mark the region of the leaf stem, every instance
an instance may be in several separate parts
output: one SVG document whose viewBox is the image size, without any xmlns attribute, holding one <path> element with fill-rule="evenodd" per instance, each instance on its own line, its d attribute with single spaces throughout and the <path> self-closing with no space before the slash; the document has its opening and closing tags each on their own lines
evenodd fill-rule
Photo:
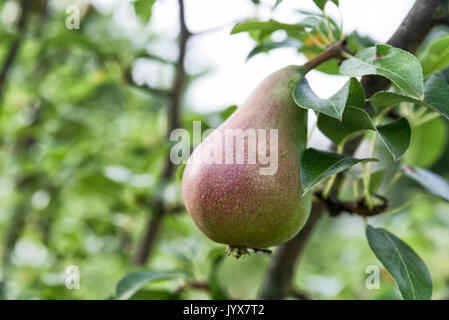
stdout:
<svg viewBox="0 0 449 320">
<path fill-rule="evenodd" d="M 342 40 L 333 43 L 328 46 L 326 50 L 317 56 L 307 62 L 302 66 L 305 72 L 306 73 L 311 70 L 315 68 L 322 63 L 328 60 L 335 58 L 341 58 L 343 54 L 343 52 L 348 52 L 348 49 L 346 47 L 346 40 Z"/>
<path fill-rule="evenodd" d="M 325 188 L 323 192 L 323 197 L 325 200 L 328 196 L 331 190 L 337 176 L 337 174 L 334 174 L 328 181 Z"/>
<path fill-rule="evenodd" d="M 332 32 L 328 16 L 326 14 L 324 9 L 323 11 L 323 15 L 325 19 L 326 23 L 327 30 L 328 36 L 329 39 L 333 42 L 337 41 L 336 40 Z"/>
<path fill-rule="evenodd" d="M 353 194 L 355 199 L 358 199 L 359 198 L 358 185 L 358 179 L 354 179 L 353 184 Z"/>
<path fill-rule="evenodd" d="M 332 43 L 332 42 L 325 34 L 322 30 L 320 26 L 319 25 L 313 29 L 316 31 L 317 31 L 318 34 L 322 37 L 323 41 L 326 44 L 324 45 L 328 45 Z"/>
<path fill-rule="evenodd" d="M 317 119 L 314 123 L 310 130 L 310 132 L 308 136 L 307 141 L 308 142 L 310 141 L 315 129 L 316 129 L 319 115 L 319 112 L 316 113 Z"/>
<path fill-rule="evenodd" d="M 369 208 L 372 209 L 373 205 L 371 197 L 369 190 L 369 178 L 368 169 L 367 171 L 366 163 L 362 163 L 363 177 L 363 188 L 365 197 Z"/>
</svg>

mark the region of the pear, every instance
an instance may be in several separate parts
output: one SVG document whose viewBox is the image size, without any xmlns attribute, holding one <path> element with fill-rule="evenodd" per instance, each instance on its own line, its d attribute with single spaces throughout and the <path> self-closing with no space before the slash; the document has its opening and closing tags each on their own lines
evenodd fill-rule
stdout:
<svg viewBox="0 0 449 320">
<path fill-rule="evenodd" d="M 311 194 L 304 195 L 300 182 L 300 155 L 306 149 L 307 135 L 307 111 L 297 106 L 293 99 L 292 93 L 296 84 L 304 75 L 304 70 L 298 66 L 288 66 L 273 73 L 263 80 L 239 108 L 195 149 L 185 167 L 182 184 L 184 203 L 191 217 L 199 229 L 208 237 L 216 242 L 226 244 L 233 248 L 247 249 L 245 248 L 261 249 L 282 244 L 296 235 L 307 221 L 311 207 Z M 257 136 L 257 152 L 250 154 L 254 146 L 252 139 Z M 264 156 L 273 161 L 270 168 Z M 240 137 L 244 143 L 233 142 Z M 254 164 L 254 153 L 258 156 Z M 231 142 L 231 148 L 226 144 Z M 236 132 L 235 137 L 231 135 Z"/>
</svg>

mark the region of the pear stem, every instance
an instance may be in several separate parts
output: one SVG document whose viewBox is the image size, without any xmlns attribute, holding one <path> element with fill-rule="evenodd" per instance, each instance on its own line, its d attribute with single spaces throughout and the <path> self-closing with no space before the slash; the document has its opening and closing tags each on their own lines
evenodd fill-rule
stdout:
<svg viewBox="0 0 449 320">
<path fill-rule="evenodd" d="M 315 68 L 324 62 L 334 58 L 340 59 L 344 59 L 343 53 L 350 53 L 349 49 L 346 47 L 347 39 L 335 42 L 329 45 L 326 50 L 314 58 L 305 63 L 303 67 L 306 73 L 311 70 Z"/>
</svg>

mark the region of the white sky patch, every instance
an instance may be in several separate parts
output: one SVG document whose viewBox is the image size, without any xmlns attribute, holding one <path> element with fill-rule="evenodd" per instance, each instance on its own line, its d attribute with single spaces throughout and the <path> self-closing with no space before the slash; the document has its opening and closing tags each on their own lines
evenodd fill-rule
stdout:
<svg viewBox="0 0 449 320">
<path fill-rule="evenodd" d="M 268 54 L 261 54 L 246 62 L 246 56 L 256 43 L 246 34 L 229 35 L 234 22 L 258 15 L 262 21 L 272 18 L 292 24 L 303 18 L 297 13 L 298 9 L 319 12 L 312 0 L 295 1 L 291 0 L 284 0 L 278 8 L 272 13 L 270 9 L 276 0 L 262 0 L 262 5 L 256 10 L 250 1 L 234 0 L 185 0 L 186 18 L 189 29 L 193 32 L 200 32 L 222 26 L 226 26 L 216 32 L 191 38 L 186 59 L 186 67 L 189 72 L 198 73 L 208 70 L 213 70 L 206 75 L 195 80 L 187 94 L 186 105 L 194 111 L 203 112 L 216 111 L 233 104 L 240 105 L 254 88 L 267 76 L 278 69 L 291 64 L 301 64 L 305 62 L 305 58 L 297 54 L 294 49 L 285 48 L 274 50 Z M 380 42 L 385 42 L 394 32 L 413 4 L 414 0 L 340 0 L 340 10 L 330 3 L 326 7 L 327 12 L 340 22 L 340 12 L 344 22 L 344 30 L 347 35 L 356 29 L 361 35 L 368 35 Z M 123 8 L 129 4 L 130 0 L 90 0 L 100 11 L 106 13 L 114 11 L 114 19 L 117 24 L 128 30 L 127 34 L 131 37 L 140 37 L 137 33 L 147 31 L 156 35 L 160 38 L 148 46 L 149 51 L 172 60 L 177 56 L 176 46 L 172 45 L 179 29 L 177 0 L 158 0 L 153 8 L 153 15 L 148 26 L 139 28 L 130 19 L 133 15 Z M 339 89 L 346 82 L 346 77 L 335 77 L 312 71 L 307 77 L 313 90 L 321 97 L 328 97 Z M 153 85 L 160 79 L 162 86 L 166 85 L 167 79 L 156 72 L 153 65 L 139 64 L 138 76 L 140 81 Z"/>
</svg>

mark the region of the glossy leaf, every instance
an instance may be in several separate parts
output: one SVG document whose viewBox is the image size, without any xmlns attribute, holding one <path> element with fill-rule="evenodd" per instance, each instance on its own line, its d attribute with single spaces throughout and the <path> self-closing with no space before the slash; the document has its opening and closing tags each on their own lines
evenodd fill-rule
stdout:
<svg viewBox="0 0 449 320">
<path fill-rule="evenodd" d="M 374 46 L 376 42 L 371 38 L 368 36 L 361 36 L 358 32 L 354 30 L 351 34 L 347 36 L 347 45 L 348 47 L 351 51 L 356 53 L 361 50 L 365 48 Z"/>
<path fill-rule="evenodd" d="M 420 100 L 409 96 L 392 92 L 381 91 L 373 95 L 369 100 L 376 108 L 378 112 L 392 107 L 402 102 L 408 102 L 427 107 L 440 113 L 445 117 L 449 119 L 449 85 L 447 82 L 436 76 L 432 76 L 426 83 L 425 88 L 424 100 Z"/>
<path fill-rule="evenodd" d="M 178 273 L 172 273 L 156 271 L 138 271 L 127 274 L 124 278 L 123 277 L 117 285 L 116 290 L 116 294 L 115 298 L 121 300 L 126 300 L 130 298 L 143 286 L 149 283 L 159 281 L 173 279 L 178 277 L 181 275 Z"/>
<path fill-rule="evenodd" d="M 384 168 L 383 170 L 379 170 L 371 173 L 371 176 L 370 176 L 368 188 L 371 193 L 375 193 L 379 188 L 382 184 L 383 180 L 385 176 L 386 171 Z"/>
<path fill-rule="evenodd" d="M 272 19 L 267 21 L 247 21 L 236 24 L 232 29 L 231 34 L 237 34 L 235 33 L 254 31 L 254 30 L 268 32 L 270 33 L 278 30 L 295 31 L 300 31 L 304 30 L 304 28 L 310 26 L 306 24 L 288 24 L 279 22 Z"/>
<path fill-rule="evenodd" d="M 427 168 L 435 164 L 444 152 L 448 141 L 448 126 L 443 118 L 437 118 L 420 125 L 413 127 L 410 145 L 404 157 L 404 163 L 420 167 Z"/>
<path fill-rule="evenodd" d="M 297 105 L 303 108 L 310 109 L 341 120 L 345 106 L 349 103 L 363 106 L 364 100 L 364 94 L 359 82 L 355 78 L 351 78 L 340 90 L 328 99 L 323 99 L 319 97 L 313 92 L 308 83 L 307 79 L 303 78 L 297 84 L 294 90 L 293 96 Z"/>
<path fill-rule="evenodd" d="M 423 187 L 431 194 L 435 195 L 449 202 L 449 181 L 442 177 L 428 170 L 416 167 L 415 166 L 403 165 L 402 168 L 402 172 L 407 176 L 414 180 Z"/>
<path fill-rule="evenodd" d="M 324 62 L 315 68 L 314 70 L 322 72 L 327 74 L 334 75 L 340 75 L 339 68 L 339 61 L 336 59 L 331 59 Z"/>
<path fill-rule="evenodd" d="M 352 138 L 364 130 L 372 130 L 378 133 L 386 146 L 396 161 L 402 157 L 406 151 L 410 143 L 411 135 L 411 129 L 408 122 L 404 117 L 388 124 L 376 127 L 367 113 L 363 109 L 352 107 L 346 107 L 341 121 L 323 114 L 320 114 L 318 120 L 318 127 L 322 133 L 335 143 L 339 144 L 346 138 Z"/>
<path fill-rule="evenodd" d="M 290 47 L 294 47 L 298 44 L 292 41 L 288 40 L 287 41 L 279 42 L 269 41 L 265 41 L 257 45 L 251 50 L 246 59 L 248 60 L 260 53 L 266 53 L 274 49 Z"/>
<path fill-rule="evenodd" d="M 377 131 L 388 149 L 391 153 L 396 161 L 400 159 L 404 154 L 409 146 L 411 138 L 411 129 L 409 124 L 406 118 L 402 118 L 388 124 L 377 127 Z"/>
<path fill-rule="evenodd" d="M 425 95 L 424 102 L 431 106 L 435 110 L 439 112 L 447 118 L 449 119 L 449 85 L 447 82 L 436 76 L 432 76 L 426 83 Z"/>
<path fill-rule="evenodd" d="M 211 296 L 212 300 L 227 300 L 228 297 L 221 283 L 220 283 L 218 275 L 219 269 L 223 262 L 225 257 L 222 247 L 218 249 L 214 249 L 209 253 L 209 257 L 212 261 L 212 263 L 209 275 L 209 284 Z"/>
<path fill-rule="evenodd" d="M 386 230 L 381 228 L 377 228 L 367 225 L 366 230 L 366 234 L 370 248 L 395 280 L 404 299 L 409 300 L 427 300 L 431 299 L 433 287 L 430 274 L 424 262 L 415 252 L 411 247 L 391 233 Z"/>
<path fill-rule="evenodd" d="M 424 51 L 419 56 L 423 70 L 423 73 L 425 77 L 429 75 L 445 68 L 449 65 L 449 35 L 445 35 L 436 39 L 428 45 Z"/>
<path fill-rule="evenodd" d="M 316 5 L 323 11 L 326 4 L 329 0 L 313 0 Z M 339 0 L 330 0 L 338 6 L 339 4 Z"/>
<path fill-rule="evenodd" d="M 379 91 L 369 98 L 369 100 L 376 109 L 378 113 L 382 111 L 393 107 L 398 104 L 402 102 L 407 102 L 419 104 L 423 103 L 423 101 L 417 99 L 412 97 L 397 93 L 393 92 L 385 91 Z"/>
<path fill-rule="evenodd" d="M 435 74 L 437 76 L 443 80 L 449 83 L 449 66 L 448 68 L 444 68 L 446 69 L 440 71 Z"/>
<path fill-rule="evenodd" d="M 333 175 L 348 169 L 361 162 L 374 161 L 379 161 L 373 158 L 360 159 L 356 159 L 346 155 L 330 152 L 326 152 L 310 148 L 305 150 L 301 158 L 300 173 L 302 186 L 305 192 L 309 191 L 314 186 L 320 182 Z"/>
<path fill-rule="evenodd" d="M 410 53 L 384 44 L 377 44 L 376 46 L 363 49 L 358 52 L 355 57 L 345 60 L 340 67 L 340 72 L 344 75 L 354 77 L 373 74 L 383 76 L 391 80 L 394 84 L 407 93 L 416 97 L 421 97 L 424 92 L 422 68 L 417 58 Z"/>
<path fill-rule="evenodd" d="M 360 108 L 358 108 L 349 106 L 345 108 L 342 118 L 342 122 L 336 119 L 328 116 L 324 114 L 319 115 L 317 124 L 320 131 L 336 144 L 339 144 L 345 138 L 352 134 L 365 130 L 376 130 L 373 123 L 367 112 Z"/>
</svg>

